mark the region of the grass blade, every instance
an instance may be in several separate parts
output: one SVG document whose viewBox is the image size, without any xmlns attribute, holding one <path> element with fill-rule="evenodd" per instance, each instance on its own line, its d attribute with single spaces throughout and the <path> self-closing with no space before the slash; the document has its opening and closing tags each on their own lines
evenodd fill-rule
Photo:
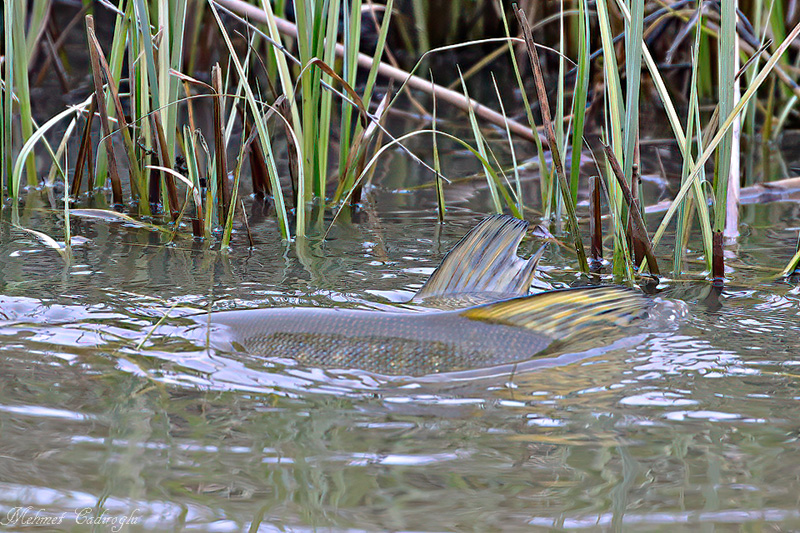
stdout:
<svg viewBox="0 0 800 533">
<path fill-rule="evenodd" d="M 570 191 L 573 203 L 577 203 L 577 199 L 580 171 L 580 163 L 581 159 L 585 124 L 586 105 L 588 97 L 589 79 L 589 55 L 590 27 L 589 12 L 587 4 L 588 0 L 578 0 L 579 13 L 578 36 L 578 70 L 573 94 L 572 107 L 573 123 L 572 146 L 570 166 Z"/>
<path fill-rule="evenodd" d="M 652 240 L 654 247 L 659 242 L 682 200 L 698 178 L 702 167 L 708 161 L 724 135 L 733 123 L 736 117 L 747 104 L 758 89 L 766 79 L 780 58 L 784 54 L 791 44 L 800 34 L 800 22 L 792 30 L 787 37 L 779 46 L 747 89 L 721 126 L 717 133 L 703 151 L 695 164 L 691 173 L 676 195 L 664 216 Z"/>
<path fill-rule="evenodd" d="M 290 233 L 284 199 L 277 174 L 269 135 L 261 113 L 261 107 L 257 102 L 254 94 L 249 84 L 243 83 L 246 100 L 253 116 L 254 123 L 258 132 L 258 138 L 269 163 L 270 178 L 276 213 L 279 224 L 279 230 L 282 238 L 286 239 L 290 238 Z M 246 74 L 236 54 L 233 45 L 221 19 L 213 0 L 209 0 L 209 5 L 231 56 L 232 63 L 241 79 L 246 79 Z M 277 28 L 275 31 L 277 36 Z"/>
<path fill-rule="evenodd" d="M 470 109 L 469 114 L 469 121 L 475 140 L 478 152 L 486 163 L 484 166 L 484 171 L 486 176 L 493 207 L 496 213 L 502 213 L 503 209 L 500 200 L 496 183 L 492 180 L 488 164 L 488 160 L 483 138 L 482 134 L 477 123 L 474 112 Z M 461 78 L 462 88 L 465 96 L 469 99 L 468 91 L 463 78 Z M 458 68 L 459 76 L 461 76 L 460 68 Z"/>
<path fill-rule="evenodd" d="M 731 115 L 734 105 L 735 76 L 737 68 L 737 62 L 736 9 L 735 0 L 721 0 L 721 30 L 718 42 L 718 62 L 719 112 L 721 117 L 727 117 Z M 714 219 L 713 228 L 715 232 L 721 232 L 725 230 L 728 189 L 731 167 L 731 160 L 733 148 L 733 128 L 727 128 L 722 137 L 719 146 L 714 184 L 715 201 L 714 206 Z"/>
</svg>

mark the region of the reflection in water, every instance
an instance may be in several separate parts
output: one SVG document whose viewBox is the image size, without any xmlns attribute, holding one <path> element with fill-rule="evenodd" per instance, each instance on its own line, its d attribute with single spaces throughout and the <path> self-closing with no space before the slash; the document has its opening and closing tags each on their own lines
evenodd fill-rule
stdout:
<svg viewBox="0 0 800 533">
<path fill-rule="evenodd" d="M 466 209 L 454 208 L 451 222 L 441 227 L 397 206 L 375 223 L 334 226 L 331 242 L 301 249 L 280 245 L 270 219 L 263 222 L 255 251 L 219 252 L 184 241 L 167 248 L 146 231 L 117 224 L 80 222 L 89 244 L 75 249 L 71 267 L 21 233 L 0 233 L 0 501 L 4 509 L 30 505 L 75 522 L 77 508 L 119 517 L 137 511 L 143 520 L 129 530 L 409 530 L 491 530 L 701 527 L 732 524 L 797 529 L 800 469 L 797 355 L 800 301 L 795 286 L 754 281 L 736 270 L 731 283 L 710 306 L 706 285 L 675 281 L 660 296 L 666 303 L 684 300 L 649 328 L 600 347 L 590 342 L 520 365 L 412 379 L 379 377 L 362 371 L 305 368 L 292 362 L 208 349 L 205 331 L 190 316 L 208 310 L 300 305 L 389 310 L 420 286 L 442 255 L 478 217 Z M 794 236 L 787 231 L 784 240 L 743 239 L 739 252 L 754 264 L 791 249 Z M 568 262 L 552 249 L 545 258 L 547 282 L 562 287 L 575 277 L 551 268 Z"/>
</svg>

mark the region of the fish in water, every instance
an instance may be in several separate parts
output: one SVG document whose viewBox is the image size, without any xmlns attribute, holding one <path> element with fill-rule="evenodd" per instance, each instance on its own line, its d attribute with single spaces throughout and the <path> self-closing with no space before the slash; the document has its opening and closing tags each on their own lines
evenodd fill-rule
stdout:
<svg viewBox="0 0 800 533">
<path fill-rule="evenodd" d="M 290 360 L 307 367 L 358 369 L 385 375 L 415 376 L 488 367 L 528 360 L 557 343 L 565 343 L 584 334 L 592 336 L 608 327 L 621 327 L 645 317 L 650 303 L 642 294 L 627 288 L 600 286 L 549 291 L 527 296 L 541 251 L 526 261 L 517 256 L 517 249 L 527 230 L 527 222 L 505 215 L 497 215 L 485 219 L 468 233 L 446 256 L 440 265 L 412 300 L 447 308 L 428 312 L 392 312 L 340 309 L 298 308 L 277 308 L 211 313 L 212 338 L 236 349 L 263 356 Z"/>
</svg>

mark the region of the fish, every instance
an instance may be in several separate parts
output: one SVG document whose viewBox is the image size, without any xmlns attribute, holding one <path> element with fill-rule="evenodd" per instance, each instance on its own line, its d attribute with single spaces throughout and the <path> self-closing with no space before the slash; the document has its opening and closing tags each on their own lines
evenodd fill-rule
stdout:
<svg viewBox="0 0 800 533">
<path fill-rule="evenodd" d="M 630 288 L 614 286 L 596 286 L 551 290 L 532 295 L 528 294 L 543 248 L 526 260 L 517 255 L 518 248 L 527 231 L 528 223 L 507 215 L 494 215 L 483 220 L 456 244 L 411 301 L 436 307 L 425 311 L 381 311 L 334 308 L 278 308 L 237 310 L 211 313 L 207 318 L 215 345 L 312 368 L 360 370 L 387 376 L 418 376 L 477 369 L 526 361 L 578 338 L 599 338 L 598 332 L 623 328 L 646 318 L 651 303 L 642 293 Z"/>
</svg>

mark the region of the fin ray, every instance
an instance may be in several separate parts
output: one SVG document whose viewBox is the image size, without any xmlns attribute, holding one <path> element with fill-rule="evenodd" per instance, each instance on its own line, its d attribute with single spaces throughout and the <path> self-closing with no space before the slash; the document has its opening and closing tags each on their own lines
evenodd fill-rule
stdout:
<svg viewBox="0 0 800 533">
<path fill-rule="evenodd" d="M 445 257 L 440 265 L 413 298 L 415 300 L 434 297 L 444 297 L 461 294 L 482 293 L 501 293 L 509 296 L 526 295 L 533 279 L 536 265 L 544 250 L 544 247 L 526 261 L 517 255 L 518 248 L 527 230 L 528 222 L 506 215 L 496 215 L 486 218 L 462 238 Z"/>
</svg>

